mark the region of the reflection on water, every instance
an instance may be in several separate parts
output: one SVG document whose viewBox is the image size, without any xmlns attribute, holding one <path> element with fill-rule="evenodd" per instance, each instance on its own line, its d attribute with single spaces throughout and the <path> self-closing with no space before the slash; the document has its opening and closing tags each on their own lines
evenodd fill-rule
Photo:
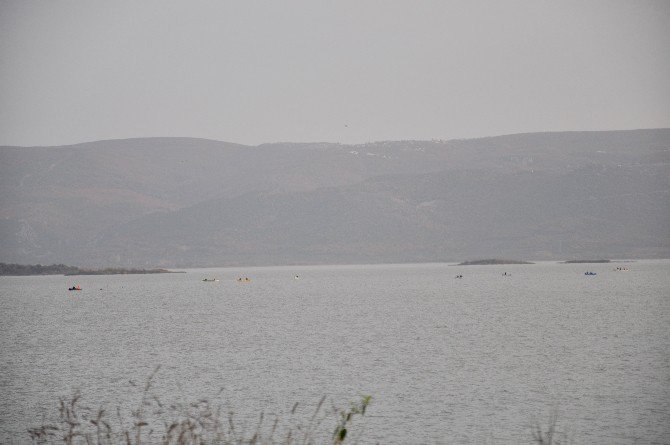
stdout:
<svg viewBox="0 0 670 445">
<path fill-rule="evenodd" d="M 187 274 L 61 277 L 0 277 L 0 349 L 0 441 L 27 439 L 24 431 L 54 409 L 59 398 L 78 388 L 93 405 L 105 400 L 112 406 L 136 402 L 138 392 L 127 382 L 144 380 L 159 363 L 163 366 L 155 382 L 164 399 L 195 400 L 216 395 L 243 418 L 256 419 L 259 412 L 283 413 L 296 402 L 316 403 L 324 394 L 341 406 L 363 394 L 372 394 L 373 402 L 366 417 L 363 443 L 531 443 L 530 424 L 544 421 L 557 409 L 560 428 L 578 443 L 670 443 L 670 261 L 642 261 L 624 265 L 631 270 L 621 274 L 612 264 L 570 265 L 549 263 L 509 266 L 404 265 L 190 270 Z M 82 285 L 83 291 L 67 292 L 73 284 Z M 237 277 L 250 277 L 250 282 L 238 282 Z M 587 267 L 598 275 L 584 276 Z M 216 276 L 219 282 L 201 281 Z"/>
</svg>

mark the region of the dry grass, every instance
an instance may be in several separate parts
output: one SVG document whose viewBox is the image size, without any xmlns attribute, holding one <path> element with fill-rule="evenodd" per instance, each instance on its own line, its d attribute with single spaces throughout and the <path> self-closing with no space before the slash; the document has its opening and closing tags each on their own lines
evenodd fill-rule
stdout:
<svg viewBox="0 0 670 445">
<path fill-rule="evenodd" d="M 78 392 L 68 398 L 60 398 L 57 420 L 28 430 L 29 437 L 35 445 L 59 444 L 72 445 L 311 445 L 321 444 L 342 445 L 346 442 L 356 443 L 361 436 L 352 437 L 351 430 L 356 428 L 356 418 L 364 416 L 371 401 L 371 396 L 364 396 L 356 403 L 351 403 L 349 408 L 325 407 L 326 398 L 322 397 L 315 407 L 303 414 L 298 403 L 294 404 L 288 415 L 283 418 L 272 416 L 268 419 L 264 413 L 260 414 L 257 423 L 249 429 L 236 419 L 234 411 L 224 411 L 220 405 L 215 405 L 204 399 L 180 407 L 173 405 L 165 406 L 151 388 L 159 368 L 155 369 L 141 389 L 141 396 L 136 408 L 124 416 L 118 406 L 112 416 L 103 408 L 93 409 L 83 405 L 81 396 Z M 537 421 L 531 429 L 532 441 L 539 445 L 561 445 L 569 442 L 566 435 L 557 431 L 557 413 L 553 411 L 545 427 Z"/>
<path fill-rule="evenodd" d="M 531 429 L 533 441 L 539 445 L 562 445 L 573 442 L 568 440 L 567 434 L 557 430 L 558 413 L 555 409 L 551 414 L 545 428 L 537 421 Z"/>
<path fill-rule="evenodd" d="M 116 416 L 110 416 L 104 408 L 92 409 L 84 405 L 79 393 L 60 400 L 57 421 L 29 429 L 28 433 L 33 444 L 100 445 L 139 445 L 143 444 L 182 445 L 302 445 L 327 444 L 340 445 L 352 437 L 350 431 L 356 417 L 364 416 L 371 397 L 366 396 L 346 409 L 325 408 L 325 396 L 321 399 L 309 416 L 304 416 L 296 402 L 286 419 L 275 416 L 268 420 L 262 412 L 256 425 L 248 431 L 237 420 L 233 411 L 224 412 L 221 406 L 215 406 L 207 400 L 200 400 L 183 407 L 165 406 L 152 390 L 152 383 L 159 367 L 147 379 L 141 393 L 141 399 L 135 409 L 125 416 L 116 408 Z"/>
</svg>

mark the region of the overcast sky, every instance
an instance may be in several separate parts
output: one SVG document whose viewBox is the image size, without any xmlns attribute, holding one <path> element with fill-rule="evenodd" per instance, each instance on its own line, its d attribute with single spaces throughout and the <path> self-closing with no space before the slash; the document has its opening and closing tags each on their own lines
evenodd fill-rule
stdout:
<svg viewBox="0 0 670 445">
<path fill-rule="evenodd" d="M 103 139 L 151 136 L 192 136 L 250 144 L 279 141 L 364 142 L 378 140 L 462 138 L 535 131 L 620 129 L 670 127 L 670 2 L 666 1 L 349 1 L 99 1 L 1 1 L 0 5 L 0 145 L 55 145 Z"/>
</svg>

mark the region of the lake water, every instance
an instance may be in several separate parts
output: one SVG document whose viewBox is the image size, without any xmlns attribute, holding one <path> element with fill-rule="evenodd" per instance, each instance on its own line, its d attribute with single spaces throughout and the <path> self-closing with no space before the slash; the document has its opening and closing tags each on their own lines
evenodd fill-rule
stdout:
<svg viewBox="0 0 670 445">
<path fill-rule="evenodd" d="M 531 426 L 536 422 L 546 424 L 553 411 L 558 415 L 557 428 L 576 444 L 637 444 L 670 443 L 670 261 L 639 261 L 625 264 L 575 265 L 541 263 L 533 265 L 460 267 L 441 264 L 223 269 L 197 269 L 184 274 L 62 277 L 0 277 L 0 443 L 29 443 L 26 428 L 40 424 L 56 411 L 58 398 L 79 389 L 89 405 L 126 406 L 140 397 L 129 381 L 143 382 L 157 365 L 163 365 L 153 381 L 161 398 L 171 400 L 215 399 L 236 412 L 241 423 L 255 421 L 259 413 L 286 415 L 295 401 L 308 414 L 323 395 L 341 407 L 367 393 L 374 398 L 366 416 L 357 426 L 361 443 L 413 444 L 418 443 L 509 444 L 532 443 Z M 249 284 L 236 282 L 238 275 L 251 277 Z M 210 284 L 200 280 L 214 275 L 221 280 Z M 80 292 L 66 291 L 73 283 L 83 286 Z M 616 265 L 628 267 L 630 272 L 614 272 Z M 586 269 L 598 272 L 594 277 L 583 276 Z"/>
</svg>

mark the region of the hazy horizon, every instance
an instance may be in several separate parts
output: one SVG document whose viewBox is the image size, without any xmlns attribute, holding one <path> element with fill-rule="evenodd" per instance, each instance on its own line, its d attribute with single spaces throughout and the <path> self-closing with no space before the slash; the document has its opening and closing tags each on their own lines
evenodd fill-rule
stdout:
<svg viewBox="0 0 670 445">
<path fill-rule="evenodd" d="M 196 136 L 179 135 L 171 136 L 157 135 L 122 137 L 112 137 L 107 139 L 87 140 L 63 144 L 40 145 L 0 145 L 3 147 L 17 147 L 21 148 L 42 147 L 73 146 L 101 142 L 130 140 L 153 139 L 191 139 L 225 143 L 243 146 L 253 147 L 257 147 L 265 145 L 296 144 L 303 144 L 307 145 L 320 144 L 360 145 L 384 143 L 385 142 L 427 142 L 431 141 L 446 142 L 472 140 L 512 136 L 571 133 L 592 133 L 615 132 L 627 132 L 657 130 L 668 130 L 670 127 L 652 127 L 647 128 L 614 129 L 602 130 L 563 130 L 510 133 L 476 136 L 464 138 L 454 138 L 446 139 L 434 138 L 414 139 L 392 140 L 377 140 L 355 143 L 348 143 L 316 140 L 312 141 L 275 140 L 262 142 L 257 144 L 245 144 L 237 141 L 222 139 L 215 139 Z"/>
<path fill-rule="evenodd" d="M 619 130 L 670 127 L 670 27 L 670 3 L 657 1 L 631 2 L 437 2 L 296 2 L 289 5 L 267 2 L 114 2 L 110 3 L 7 1 L 0 3 L 0 95 L 0 145 L 31 146 L 68 145 L 89 141 L 143 137 L 193 137 L 254 145 L 283 141 L 355 144 L 391 140 L 452 140 L 538 132 Z"/>
</svg>

